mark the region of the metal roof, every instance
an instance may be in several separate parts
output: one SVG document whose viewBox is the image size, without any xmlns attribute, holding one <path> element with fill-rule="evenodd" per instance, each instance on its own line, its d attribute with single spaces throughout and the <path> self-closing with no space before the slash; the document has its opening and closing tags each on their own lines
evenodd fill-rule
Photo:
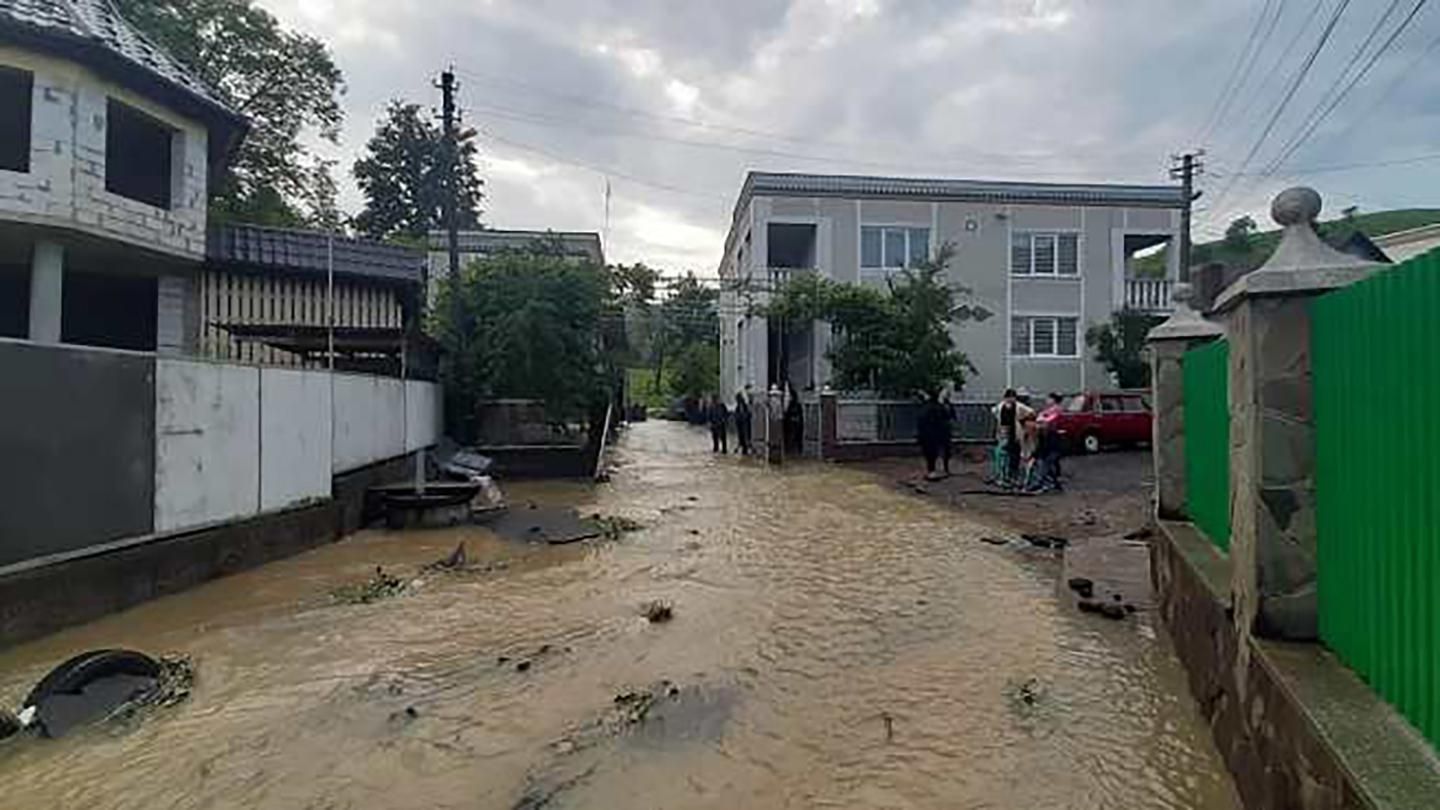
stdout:
<svg viewBox="0 0 1440 810">
<path fill-rule="evenodd" d="M 959 179 L 910 178 L 789 173 L 749 172 L 737 204 L 737 214 L 752 195 L 817 196 L 868 198 L 893 198 L 923 200 L 953 200 L 998 203 L 1043 204 L 1178 208 L 1184 205 L 1182 190 L 1177 186 L 1018 182 Z"/>
<path fill-rule="evenodd" d="M 228 143 L 247 126 L 244 117 L 227 105 L 217 93 L 198 77 L 127 23 L 109 0 L 0 0 L 0 42 L 11 42 L 55 53 L 88 65 L 115 81 L 140 93 L 174 105 L 231 130 L 220 139 Z"/>
<path fill-rule="evenodd" d="M 593 232 L 581 232 L 541 230 L 504 230 L 488 229 L 459 231 L 458 246 L 461 254 L 488 254 L 509 251 L 523 251 L 536 249 L 537 243 L 542 244 L 548 241 L 558 241 L 565 255 L 589 258 L 600 263 L 605 262 L 600 234 Z M 430 251 L 441 252 L 447 250 L 446 233 L 441 230 L 431 230 L 429 237 Z"/>
<path fill-rule="evenodd" d="M 332 246 L 330 234 L 323 231 L 282 228 L 247 224 L 228 224 L 211 227 L 207 235 L 206 261 L 254 270 L 309 275 L 326 274 Z M 336 275 L 414 284 L 422 282 L 426 254 L 417 249 L 336 235 L 333 239 L 333 262 Z"/>
</svg>

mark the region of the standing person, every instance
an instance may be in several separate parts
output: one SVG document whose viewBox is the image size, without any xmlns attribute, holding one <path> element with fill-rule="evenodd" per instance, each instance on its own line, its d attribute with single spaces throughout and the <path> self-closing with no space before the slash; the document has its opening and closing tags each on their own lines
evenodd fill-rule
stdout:
<svg viewBox="0 0 1440 810">
<path fill-rule="evenodd" d="M 803 408 L 798 395 L 792 384 L 787 382 L 787 401 L 783 413 L 783 436 L 787 452 L 791 452 L 798 457 L 803 453 L 803 443 L 804 439 L 803 426 L 804 419 Z"/>
<path fill-rule="evenodd" d="M 1059 420 L 1063 411 L 1061 394 L 1050 393 L 1047 405 L 1037 417 L 1037 424 L 1040 429 L 1040 456 L 1042 463 L 1043 474 L 1040 482 L 1042 486 L 1049 486 L 1058 491 L 1062 489 L 1061 478 L 1061 460 L 1063 456 L 1063 445 L 1059 430 Z"/>
<path fill-rule="evenodd" d="M 947 477 L 952 474 L 950 464 L 952 456 L 953 425 L 956 420 L 956 413 L 949 391 L 943 394 L 940 404 L 941 409 L 940 414 L 941 423 L 938 430 L 939 446 L 944 472 Z"/>
<path fill-rule="evenodd" d="M 926 464 L 926 480 L 934 480 L 938 477 L 936 471 L 937 461 L 942 451 L 942 442 L 941 432 L 946 429 L 943 408 L 935 392 L 930 392 L 921 407 L 917 422 L 917 440 Z"/>
<path fill-rule="evenodd" d="M 727 426 L 729 415 L 727 407 L 717 393 L 712 398 L 708 413 L 708 419 L 712 436 L 713 453 L 728 453 Z"/>
<path fill-rule="evenodd" d="M 1012 388 L 1006 390 L 1001 401 L 994 407 L 993 412 L 997 426 L 997 440 L 1005 455 L 1005 486 L 1014 486 L 1019 480 L 1021 461 L 1021 443 L 1025 421 L 1033 419 L 1034 411 L 1026 405 L 1018 401 L 1016 391 Z"/>
<path fill-rule="evenodd" d="M 737 452 L 747 456 L 751 454 L 751 431 L 752 413 L 748 402 L 743 392 L 736 391 L 733 415 L 738 445 Z"/>
</svg>

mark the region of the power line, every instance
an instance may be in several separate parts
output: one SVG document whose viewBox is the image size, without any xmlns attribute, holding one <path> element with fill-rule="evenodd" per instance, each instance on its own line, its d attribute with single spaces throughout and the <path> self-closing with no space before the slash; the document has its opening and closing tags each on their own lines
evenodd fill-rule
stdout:
<svg viewBox="0 0 1440 810">
<path fill-rule="evenodd" d="M 1228 106 L 1238 86 L 1237 82 L 1252 56 L 1259 49 L 1254 47 L 1273 0 L 1266 0 L 1252 27 L 1240 55 L 1223 85 L 1220 93 L 1193 140 L 1202 143 L 1209 135 L 1222 117 L 1224 108 Z"/>
<path fill-rule="evenodd" d="M 1314 46 L 1303 61 L 1282 98 L 1275 108 L 1266 125 L 1240 165 L 1236 173 L 1243 173 L 1263 145 L 1304 80 L 1308 75 L 1319 55 L 1323 50 L 1344 12 L 1352 0 L 1341 0 Z M 1234 176 L 1221 192 L 1213 205 L 1217 210 L 1220 202 L 1226 198 L 1239 178 Z"/>
<path fill-rule="evenodd" d="M 1306 142 L 1313 133 L 1368 73 L 1376 63 L 1393 45 L 1398 38 L 1410 25 L 1428 0 L 1418 0 L 1411 10 L 1343 89 L 1330 102 L 1316 118 L 1297 135 L 1268 166 L 1267 171 L 1272 173 Z M 1361 47 L 1365 48 L 1379 29 L 1379 23 Z M 1399 0 L 1394 0 L 1382 21 L 1389 16 L 1390 11 L 1398 5 Z"/>
<path fill-rule="evenodd" d="M 1286 177 L 1296 177 L 1337 172 L 1349 171 L 1357 169 L 1407 165 L 1440 160 L 1440 153 L 1428 153 L 1405 158 L 1317 166 L 1297 169 L 1287 172 L 1279 172 L 1275 176 Z M 1266 176 L 1258 172 L 1254 172 L 1236 176 L 1247 176 L 1251 177 Z"/>
<path fill-rule="evenodd" d="M 1281 67 L 1285 64 L 1294 48 L 1301 41 L 1313 22 L 1325 8 L 1326 4 L 1324 0 L 1317 0 L 1310 6 L 1310 10 L 1268 71 L 1265 71 L 1264 78 L 1245 104 L 1233 117 L 1237 122 L 1246 120 L 1258 101 L 1264 97 L 1273 79 L 1279 76 Z M 1215 163 L 1213 157 L 1211 162 Z"/>
<path fill-rule="evenodd" d="M 730 197 L 721 195 L 706 193 L 653 181 L 611 168 L 599 166 L 573 158 L 567 157 L 534 145 L 522 143 L 495 133 L 487 129 L 483 132 L 488 139 L 505 144 L 513 148 L 543 156 L 553 161 L 628 180 L 639 185 L 716 202 L 730 203 Z"/>
</svg>

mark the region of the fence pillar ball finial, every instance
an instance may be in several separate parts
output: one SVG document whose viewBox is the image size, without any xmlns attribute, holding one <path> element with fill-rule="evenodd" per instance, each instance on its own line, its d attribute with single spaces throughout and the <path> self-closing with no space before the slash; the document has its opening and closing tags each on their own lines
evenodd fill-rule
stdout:
<svg viewBox="0 0 1440 810">
<path fill-rule="evenodd" d="M 1190 282 L 1178 282 L 1173 287 L 1171 297 L 1175 304 L 1170 316 L 1163 322 L 1152 329 L 1147 336 L 1147 341 L 1171 339 L 1181 339 L 1189 341 L 1203 340 L 1223 336 L 1223 328 L 1219 325 L 1203 318 L 1193 307 L 1194 287 Z"/>
<path fill-rule="evenodd" d="M 1279 193 L 1272 202 L 1271 209 L 1272 218 L 1277 224 L 1287 228 L 1298 225 L 1307 224 L 1313 227 L 1323 207 L 1322 199 L 1317 191 L 1309 187 L 1300 186 L 1287 189 Z"/>
</svg>

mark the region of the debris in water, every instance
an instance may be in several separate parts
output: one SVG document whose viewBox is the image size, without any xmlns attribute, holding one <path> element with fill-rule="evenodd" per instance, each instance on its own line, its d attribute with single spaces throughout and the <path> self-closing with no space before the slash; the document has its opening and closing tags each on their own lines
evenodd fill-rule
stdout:
<svg viewBox="0 0 1440 810">
<path fill-rule="evenodd" d="M 887 711 L 881 713 L 881 718 L 885 728 L 885 736 L 887 742 L 893 742 L 894 737 L 893 716 Z"/>
<path fill-rule="evenodd" d="M 1123 619 L 1128 614 L 1121 602 L 1105 602 L 1088 598 L 1083 598 L 1077 604 L 1078 608 L 1083 612 L 1098 614 L 1113 620 Z"/>
<path fill-rule="evenodd" d="M 670 621 L 673 617 L 674 613 L 672 604 L 664 600 L 653 600 L 642 605 L 642 614 L 650 623 L 662 623 Z"/>
<path fill-rule="evenodd" d="M 1010 682 L 1006 688 L 1006 696 L 1011 705 L 1012 709 L 1022 714 L 1028 714 L 1046 699 L 1049 692 L 1037 677 L 1030 677 L 1018 683 Z"/>
<path fill-rule="evenodd" d="M 1090 526 L 1094 526 L 1098 521 L 1097 513 L 1092 509 L 1087 508 L 1078 513 L 1074 521 L 1077 525 Z"/>
<path fill-rule="evenodd" d="M 990 536 L 981 536 L 980 541 L 991 545 L 1000 546 L 1008 545 L 1009 541 L 1003 538 L 999 538 Z"/>
<path fill-rule="evenodd" d="M 1145 526 L 1127 533 L 1123 535 L 1123 539 L 1128 540 L 1142 540 L 1151 538 L 1153 535 L 1153 529 L 1149 526 Z"/>
<path fill-rule="evenodd" d="M 1039 548 L 1062 549 L 1069 545 L 1069 539 L 1053 535 L 1037 534 L 1022 534 L 1021 537 L 1030 544 Z"/>
<path fill-rule="evenodd" d="M 623 516 L 596 513 L 589 516 L 589 520 L 595 523 L 599 528 L 601 537 L 607 540 L 616 540 L 623 534 L 643 529 L 644 525 L 637 521 Z"/>
<path fill-rule="evenodd" d="M 401 594 L 406 590 L 407 584 L 399 578 L 385 572 L 382 567 L 377 566 L 373 575 L 364 582 L 339 586 L 331 591 L 332 598 L 338 602 L 350 604 L 366 604 Z"/>
<path fill-rule="evenodd" d="M 532 662 L 529 660 L 520 660 L 515 666 L 515 670 L 518 672 L 526 672 L 531 668 Z"/>
<path fill-rule="evenodd" d="M 421 571 L 453 571 L 464 569 L 468 563 L 466 544 L 462 541 L 448 556 L 430 563 L 422 567 Z"/>
<path fill-rule="evenodd" d="M 1089 599 L 1093 597 L 1094 589 L 1094 584 L 1092 580 L 1082 577 L 1073 577 L 1066 581 L 1068 587 L 1082 598 Z"/>
<path fill-rule="evenodd" d="M 14 713 L 4 709 L 0 709 L 0 740 L 6 739 L 19 733 L 24 727 L 20 720 Z"/>
</svg>

